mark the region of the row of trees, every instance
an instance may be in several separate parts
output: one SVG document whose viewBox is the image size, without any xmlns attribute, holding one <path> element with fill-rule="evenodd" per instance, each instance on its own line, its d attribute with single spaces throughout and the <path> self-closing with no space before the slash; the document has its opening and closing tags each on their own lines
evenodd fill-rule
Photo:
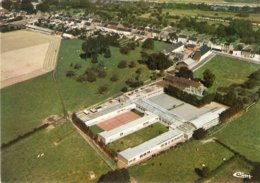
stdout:
<svg viewBox="0 0 260 183">
<path fill-rule="evenodd" d="M 214 37 L 222 38 L 229 42 L 233 42 L 240 39 L 243 42 L 251 44 L 252 43 L 260 43 L 260 29 L 254 30 L 253 26 L 250 20 L 236 19 L 230 21 L 229 25 L 225 25 L 221 24 L 218 25 L 214 24 L 210 24 L 205 21 L 198 21 L 194 18 L 183 17 L 183 18 L 179 20 L 178 25 L 179 28 L 182 29 L 186 28 L 197 32 L 203 34 L 203 33 L 211 35 Z"/>
</svg>

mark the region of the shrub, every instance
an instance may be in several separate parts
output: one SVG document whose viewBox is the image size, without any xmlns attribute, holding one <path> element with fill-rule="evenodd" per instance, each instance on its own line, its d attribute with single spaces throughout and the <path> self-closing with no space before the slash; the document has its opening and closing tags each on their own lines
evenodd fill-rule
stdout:
<svg viewBox="0 0 260 183">
<path fill-rule="evenodd" d="M 118 67 L 119 68 L 126 68 L 127 66 L 127 61 L 125 60 L 123 60 L 119 62 Z"/>
<path fill-rule="evenodd" d="M 76 75 L 74 71 L 70 70 L 66 72 L 66 77 L 72 77 Z"/>
</svg>

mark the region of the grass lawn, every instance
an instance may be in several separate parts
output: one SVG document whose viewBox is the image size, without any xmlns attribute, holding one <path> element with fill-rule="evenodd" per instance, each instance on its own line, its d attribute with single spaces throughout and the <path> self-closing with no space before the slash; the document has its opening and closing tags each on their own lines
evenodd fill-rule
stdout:
<svg viewBox="0 0 260 183">
<path fill-rule="evenodd" d="M 210 170 L 214 169 L 218 166 L 223 163 L 223 158 L 229 159 L 233 154 L 221 146 L 215 143 L 210 143 L 202 144 L 200 141 L 191 140 L 183 144 L 159 155 L 139 165 L 134 166 L 129 169 L 131 175 L 135 178 L 140 182 L 193 182 L 199 178 L 197 174 L 195 173 L 194 168 L 201 168 L 203 163 L 210 168 Z"/>
<path fill-rule="evenodd" d="M 110 97 L 114 95 L 119 94 L 122 87 L 126 86 L 125 81 L 130 78 L 134 78 L 136 75 L 135 71 L 139 68 L 142 68 L 142 72 L 140 80 L 145 81 L 149 79 L 151 75 L 151 71 L 147 69 L 145 65 L 138 64 L 137 60 L 141 58 L 140 52 L 141 50 L 141 46 L 132 51 L 127 55 L 122 55 L 119 50 L 119 49 L 115 47 L 111 47 L 111 58 L 104 58 L 103 56 L 99 56 L 99 61 L 103 61 L 105 65 L 107 73 L 106 78 L 100 79 L 93 83 L 88 82 L 84 83 L 77 82 L 75 78 L 67 78 L 65 75 L 68 70 L 74 69 L 70 67 L 71 63 L 75 64 L 78 63 L 83 67 L 80 69 L 75 71 L 78 76 L 83 73 L 86 69 L 91 67 L 92 64 L 89 59 L 86 61 L 80 58 L 79 55 L 81 52 L 81 48 L 82 40 L 62 40 L 60 52 L 58 60 L 57 70 L 56 74 L 61 92 L 65 101 L 65 104 L 68 110 L 74 110 L 80 107 L 86 107 L 92 105 Z M 130 64 L 130 61 L 136 61 L 136 67 L 132 68 L 118 69 L 117 66 L 121 60 L 127 60 Z M 155 42 L 155 51 L 161 50 L 167 47 L 167 43 Z M 108 90 L 105 94 L 101 95 L 97 93 L 99 86 L 104 85 L 104 84 L 108 86 Z M 119 79 L 118 81 L 114 82 L 110 81 L 110 77 L 114 74 L 117 74 Z"/>
<path fill-rule="evenodd" d="M 92 182 L 88 180 L 88 172 L 93 171 L 98 177 L 109 170 L 109 167 L 101 160 L 87 143 L 82 138 L 69 122 L 64 123 L 51 130 L 45 129 L 39 132 L 38 132 L 14 145 L 1 151 L 2 161 L 1 163 L 2 167 L 1 178 L 3 182 L 81 182 Z M 45 153 L 43 157 L 37 158 L 37 154 Z M 96 182 L 97 179 L 93 181 Z"/>
<path fill-rule="evenodd" d="M 107 146 L 112 150 L 116 152 L 119 152 L 131 147 L 134 147 L 140 144 L 157 136 L 169 130 L 165 127 L 165 126 L 158 122 L 159 123 L 152 124 L 154 125 L 145 128 L 127 136 L 112 143 Z"/>
<path fill-rule="evenodd" d="M 20 83 L 10 86 L 1 90 L 1 112 L 2 116 L 1 123 L 1 139 L 3 144 L 15 138 L 20 135 L 33 129 L 41 124 L 43 119 L 53 114 L 62 114 L 61 103 L 57 93 L 54 81 L 52 77 L 51 73 Z"/>
<path fill-rule="evenodd" d="M 217 55 L 213 59 L 197 70 L 195 72 L 195 77 L 198 77 L 203 78 L 203 72 L 207 69 L 211 70 L 215 75 L 216 79 L 213 85 L 209 90 L 211 92 L 215 91 L 219 87 L 224 87 L 228 86 L 232 84 L 240 84 L 247 80 L 247 78 L 250 74 L 259 69 L 260 69 L 260 65 L 255 64 L 246 62 L 231 58 Z"/>
<path fill-rule="evenodd" d="M 208 181 L 212 183 L 227 182 L 238 183 L 242 183 L 244 182 L 243 179 L 238 179 L 240 178 L 233 177 L 233 173 L 240 171 L 244 172 L 246 174 L 250 174 L 251 168 L 252 168 L 249 164 L 242 160 L 236 157 L 235 158 L 223 166 L 218 170 L 216 171 L 214 175 L 206 179 L 206 181 Z"/>
<path fill-rule="evenodd" d="M 246 113 L 241 117 L 227 125 L 227 127 L 218 132 L 218 133 L 214 135 L 221 141 L 235 150 L 239 152 L 250 160 L 260 162 L 260 153 L 256 153 L 260 151 L 260 117 L 259 113 L 260 109 L 260 102 L 258 102 L 258 103 L 251 108 L 250 108 L 248 112 Z"/>
</svg>

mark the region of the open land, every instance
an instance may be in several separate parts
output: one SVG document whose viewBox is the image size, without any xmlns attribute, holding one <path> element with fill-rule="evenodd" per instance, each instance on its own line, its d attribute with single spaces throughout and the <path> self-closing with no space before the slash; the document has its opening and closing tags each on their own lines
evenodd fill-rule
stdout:
<svg viewBox="0 0 260 183">
<path fill-rule="evenodd" d="M 213 85 L 209 90 L 211 92 L 216 91 L 218 87 L 226 87 L 232 84 L 240 84 L 247 80 L 248 76 L 252 73 L 260 68 L 260 65 L 250 63 L 236 59 L 231 58 L 217 55 L 213 59 L 197 70 L 195 72 L 195 77 L 203 78 L 203 72 L 207 69 L 211 70 L 215 75 L 216 79 Z"/>
<path fill-rule="evenodd" d="M 75 71 L 77 77 L 81 74 L 88 68 L 92 66 L 90 59 L 85 60 L 80 58 L 82 40 L 62 40 L 61 46 L 56 73 L 57 78 L 59 87 L 63 96 L 66 107 L 69 110 L 75 110 L 81 107 L 84 108 L 102 101 L 110 97 L 120 94 L 122 87 L 126 86 L 125 81 L 130 78 L 134 78 L 136 75 L 136 70 L 141 67 L 142 73 L 139 80 L 145 81 L 149 80 L 151 75 L 151 71 L 144 65 L 139 64 L 137 60 L 141 58 L 140 52 L 141 50 L 141 46 L 132 51 L 127 55 L 121 54 L 118 48 L 114 47 L 110 47 L 112 53 L 110 58 L 104 58 L 103 56 L 99 56 L 99 61 L 103 61 L 106 69 L 107 74 L 106 78 L 98 78 L 96 82 L 92 83 L 83 83 L 77 82 L 75 78 L 66 78 L 66 71 L 73 69 L 70 67 L 71 63 L 75 64 L 79 64 L 83 67 Z M 126 60 L 129 64 L 131 60 L 136 62 L 136 67 L 132 68 L 118 69 L 117 66 L 121 60 Z M 161 42 L 155 42 L 155 47 L 154 51 L 160 51 L 166 48 L 168 44 Z M 98 94 L 98 88 L 102 85 L 108 85 L 108 91 L 102 95 Z M 110 77 L 114 74 L 117 74 L 119 79 L 117 82 L 110 81 Z M 115 73 L 114 71 L 118 71 Z"/>
<path fill-rule="evenodd" d="M 109 167 L 103 162 L 93 150 L 84 140 L 72 126 L 68 121 L 63 124 L 60 124 L 50 131 L 46 129 L 34 134 L 26 139 L 6 149 L 1 151 L 2 161 L 1 163 L 2 167 L 2 181 L 5 182 L 79 182 L 96 182 L 99 176 L 109 171 Z M 93 171 L 97 179 L 89 180 L 88 172 Z M 38 158 L 38 155 L 44 153 L 44 156 Z"/>
<path fill-rule="evenodd" d="M 52 36 L 30 31 L 21 30 L 13 32 L 5 33 L 1 33 L 1 40 L 2 44 L 1 51 L 1 88 L 6 87 L 19 82 L 41 75 L 54 69 L 56 62 L 56 58 L 60 42 L 60 37 Z"/>
<path fill-rule="evenodd" d="M 241 117 L 232 122 L 226 127 L 214 135 L 219 139 L 219 140 L 232 148 L 248 158 L 249 159 L 256 162 L 260 162 L 260 154 L 256 152 L 260 152 L 260 135 L 259 131 L 260 127 L 260 122 L 259 124 L 260 118 L 259 114 L 260 108 L 260 102 L 258 102 L 253 106 L 251 107 L 247 113 L 246 113 Z"/>
<path fill-rule="evenodd" d="M 233 154 L 221 146 L 215 143 L 208 143 L 204 144 L 198 141 L 191 140 L 183 144 L 165 152 L 156 157 L 152 158 L 151 160 L 141 164 L 134 166 L 129 169 L 130 173 L 140 182 L 193 182 L 200 177 L 195 173 L 194 168 L 201 168 L 203 163 L 210 168 L 210 170 L 214 169 L 219 166 L 223 162 L 223 158 L 229 159 Z"/>
<path fill-rule="evenodd" d="M 158 123 L 153 124 L 150 126 L 140 130 L 136 132 L 118 140 L 108 145 L 109 148 L 115 152 L 119 152 L 124 150 L 128 148 L 134 147 L 161 134 L 169 130 L 165 127 L 165 126 L 158 122 Z"/>
</svg>

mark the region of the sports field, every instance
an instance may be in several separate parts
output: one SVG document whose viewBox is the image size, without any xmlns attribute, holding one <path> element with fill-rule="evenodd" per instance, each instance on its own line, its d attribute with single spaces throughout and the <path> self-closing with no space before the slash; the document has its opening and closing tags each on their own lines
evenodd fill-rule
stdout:
<svg viewBox="0 0 260 183">
<path fill-rule="evenodd" d="M 213 135 L 215 136 L 224 143 L 240 153 L 245 156 L 249 159 L 253 161 L 260 162 L 260 149 L 260 117 L 259 113 L 260 109 L 260 102 L 256 102 L 258 103 L 251 108 L 250 108 L 248 112 L 246 113 L 241 117 L 227 125 L 227 126 L 216 134 Z"/>
<path fill-rule="evenodd" d="M 165 132 L 169 130 L 165 127 L 165 126 L 158 122 L 150 126 L 140 130 L 134 133 L 120 139 L 108 145 L 108 147 L 112 150 L 116 152 L 119 152 L 131 147 L 134 147 L 140 144 L 157 136 Z"/>
<path fill-rule="evenodd" d="M 131 111 L 129 111 L 124 113 L 107 120 L 104 121 L 98 124 L 97 125 L 97 126 L 106 131 L 109 131 L 113 129 L 117 128 L 121 126 L 137 119 L 141 117 L 135 113 Z"/>
<path fill-rule="evenodd" d="M 2 44 L 1 51 L 1 88 L 32 78 L 43 74 L 53 69 L 55 65 L 60 42 L 60 37 L 52 36 L 30 31 L 20 30 L 12 32 L 5 33 L 1 33 L 1 40 Z"/>
<path fill-rule="evenodd" d="M 1 155 L 2 161 L 1 168 L 1 180 L 4 182 L 96 182 L 100 175 L 110 170 L 108 166 L 104 163 L 91 147 L 84 140 L 72 126 L 69 121 L 64 124 L 60 124 L 51 130 L 47 129 L 40 131 L 12 146 L 6 149 L 2 150 Z M 89 180 L 88 173 L 92 170 L 97 177 L 95 180 Z M 38 155 L 43 153 L 43 157 L 38 157 Z"/>
<path fill-rule="evenodd" d="M 229 159 L 233 154 L 221 146 L 213 142 L 203 143 L 199 141 L 191 140 L 186 142 L 155 157 L 150 160 L 143 163 L 130 168 L 129 170 L 131 175 L 139 182 L 194 182 L 200 177 L 195 173 L 194 168 L 201 168 L 203 163 L 204 164 L 209 167 L 210 171 L 214 169 L 223 163 L 223 158 Z"/>
<path fill-rule="evenodd" d="M 255 64 L 227 57 L 216 55 L 213 59 L 197 70 L 194 72 L 195 77 L 203 78 L 203 72 L 207 69 L 211 70 L 215 75 L 216 79 L 213 85 L 209 90 L 211 92 L 215 91 L 219 87 L 226 87 L 232 84 L 240 84 L 247 80 L 247 78 L 250 74 L 259 69 L 260 69 L 260 65 Z"/>
</svg>

